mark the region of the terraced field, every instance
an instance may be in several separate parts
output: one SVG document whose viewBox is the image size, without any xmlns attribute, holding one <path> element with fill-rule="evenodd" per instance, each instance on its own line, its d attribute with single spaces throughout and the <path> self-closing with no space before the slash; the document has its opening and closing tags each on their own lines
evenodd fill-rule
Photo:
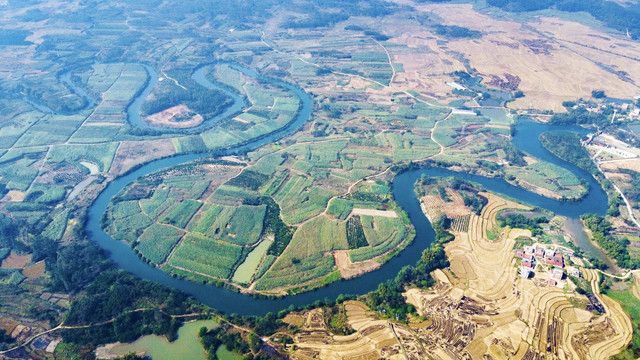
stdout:
<svg viewBox="0 0 640 360">
<path fill-rule="evenodd" d="M 519 275 L 513 249 L 516 238 L 523 235 L 530 236 L 529 231 L 505 228 L 495 241 L 486 238 L 487 231 L 496 225 L 496 214 L 503 209 L 525 209 L 526 207 L 484 192 L 489 201 L 479 216 L 471 214 L 468 231 L 456 232 L 456 240 L 445 245 L 445 250 L 451 263 L 450 272 L 438 270 L 434 274 L 439 284 L 431 291 L 412 289 L 406 293 L 408 301 L 418 308 L 420 313 L 432 320 L 432 325 L 425 329 L 417 329 L 418 336 L 429 351 L 443 359 L 456 359 L 459 354 L 473 358 L 512 359 L 533 359 L 542 357 L 556 359 L 607 359 L 621 350 L 631 339 L 631 322 L 618 303 L 599 293 L 599 272 L 583 268 L 583 275 L 589 282 L 595 297 L 603 306 L 605 311 L 597 315 L 585 310 L 580 304 L 589 303 L 585 297 L 574 292 L 571 286 L 562 289 L 548 285 L 546 278 L 523 279 Z M 539 266 L 537 274 L 544 274 L 544 270 Z"/>
</svg>

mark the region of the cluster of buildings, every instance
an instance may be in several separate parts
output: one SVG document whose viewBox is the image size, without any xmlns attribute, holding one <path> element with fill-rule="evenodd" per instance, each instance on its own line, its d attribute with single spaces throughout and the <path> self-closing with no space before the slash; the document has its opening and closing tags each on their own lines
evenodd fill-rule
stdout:
<svg viewBox="0 0 640 360">
<path fill-rule="evenodd" d="M 638 149 L 620 140 L 616 139 L 609 135 L 597 132 L 593 134 L 588 134 L 587 140 L 586 140 L 581 143 L 585 146 L 589 146 L 597 150 L 602 151 L 624 158 L 634 158 L 640 156 Z"/>
<path fill-rule="evenodd" d="M 521 258 L 522 260 L 520 270 L 521 277 L 528 278 L 532 275 L 537 264 L 545 264 L 553 267 L 549 281 L 549 286 L 557 286 L 560 281 L 564 279 L 564 255 L 572 256 L 573 251 L 562 248 L 555 249 L 537 244 L 532 246 L 525 246 L 521 249 L 516 249 L 516 257 Z M 580 273 L 578 269 L 572 267 L 571 274 L 573 276 L 579 277 Z"/>
</svg>

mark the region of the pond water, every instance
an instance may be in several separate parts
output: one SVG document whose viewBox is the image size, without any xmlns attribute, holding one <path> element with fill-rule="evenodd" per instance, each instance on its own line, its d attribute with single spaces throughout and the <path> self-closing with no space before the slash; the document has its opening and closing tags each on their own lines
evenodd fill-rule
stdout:
<svg viewBox="0 0 640 360">
<path fill-rule="evenodd" d="M 164 336 L 154 335 L 149 335 L 143 336 L 131 343 L 121 344 L 117 344 L 108 351 L 114 355 L 123 356 L 129 353 L 144 353 L 153 359 L 171 359 L 194 360 L 206 360 L 206 354 L 204 348 L 200 342 L 198 335 L 200 328 L 204 327 L 211 329 L 218 327 L 219 323 L 213 320 L 200 320 L 184 324 L 178 331 L 178 338 L 173 342 L 168 342 Z"/>
<path fill-rule="evenodd" d="M 232 277 L 232 281 L 237 283 L 246 284 L 250 282 L 253 275 L 257 269 L 260 264 L 263 257 L 274 241 L 264 240 L 253 249 L 246 258 L 244 262 L 237 268 Z"/>
</svg>

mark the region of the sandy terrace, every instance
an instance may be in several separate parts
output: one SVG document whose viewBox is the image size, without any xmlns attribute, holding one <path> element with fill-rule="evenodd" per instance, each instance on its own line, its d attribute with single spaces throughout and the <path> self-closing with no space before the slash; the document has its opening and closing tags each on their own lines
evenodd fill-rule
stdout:
<svg viewBox="0 0 640 360">
<path fill-rule="evenodd" d="M 427 347 L 428 353 L 437 354 L 442 359 L 456 359 L 461 356 L 476 359 L 533 359 L 543 356 L 547 359 L 607 359 L 628 343 L 632 332 L 630 320 L 616 303 L 597 293 L 597 273 L 583 270 L 584 277 L 591 282 L 600 302 L 605 306 L 606 312 L 600 315 L 595 315 L 574 305 L 576 301 L 586 301 L 585 297 L 571 291 L 566 292 L 557 287 L 551 287 L 539 279 L 524 279 L 519 276 L 513 249 L 516 237 L 531 234 L 525 230 L 505 230 L 494 242 L 486 239 L 486 230 L 494 227 L 496 214 L 503 209 L 525 207 L 490 194 L 485 194 L 489 200 L 480 217 L 472 213 L 468 231 L 457 233 L 454 241 L 445 245 L 445 250 L 451 263 L 449 271 L 436 271 L 433 276 L 439 283 L 430 291 L 411 289 L 406 295 L 409 302 L 432 320 L 432 325 L 425 329 L 417 329 L 418 336 Z"/>
</svg>

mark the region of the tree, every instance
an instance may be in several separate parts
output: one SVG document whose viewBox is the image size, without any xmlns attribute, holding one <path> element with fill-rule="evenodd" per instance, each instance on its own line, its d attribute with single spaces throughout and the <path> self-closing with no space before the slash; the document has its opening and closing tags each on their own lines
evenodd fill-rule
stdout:
<svg viewBox="0 0 640 360">
<path fill-rule="evenodd" d="M 260 351 L 261 347 L 261 339 L 254 333 L 250 333 L 248 336 L 249 347 L 253 353 L 257 353 Z"/>
</svg>

